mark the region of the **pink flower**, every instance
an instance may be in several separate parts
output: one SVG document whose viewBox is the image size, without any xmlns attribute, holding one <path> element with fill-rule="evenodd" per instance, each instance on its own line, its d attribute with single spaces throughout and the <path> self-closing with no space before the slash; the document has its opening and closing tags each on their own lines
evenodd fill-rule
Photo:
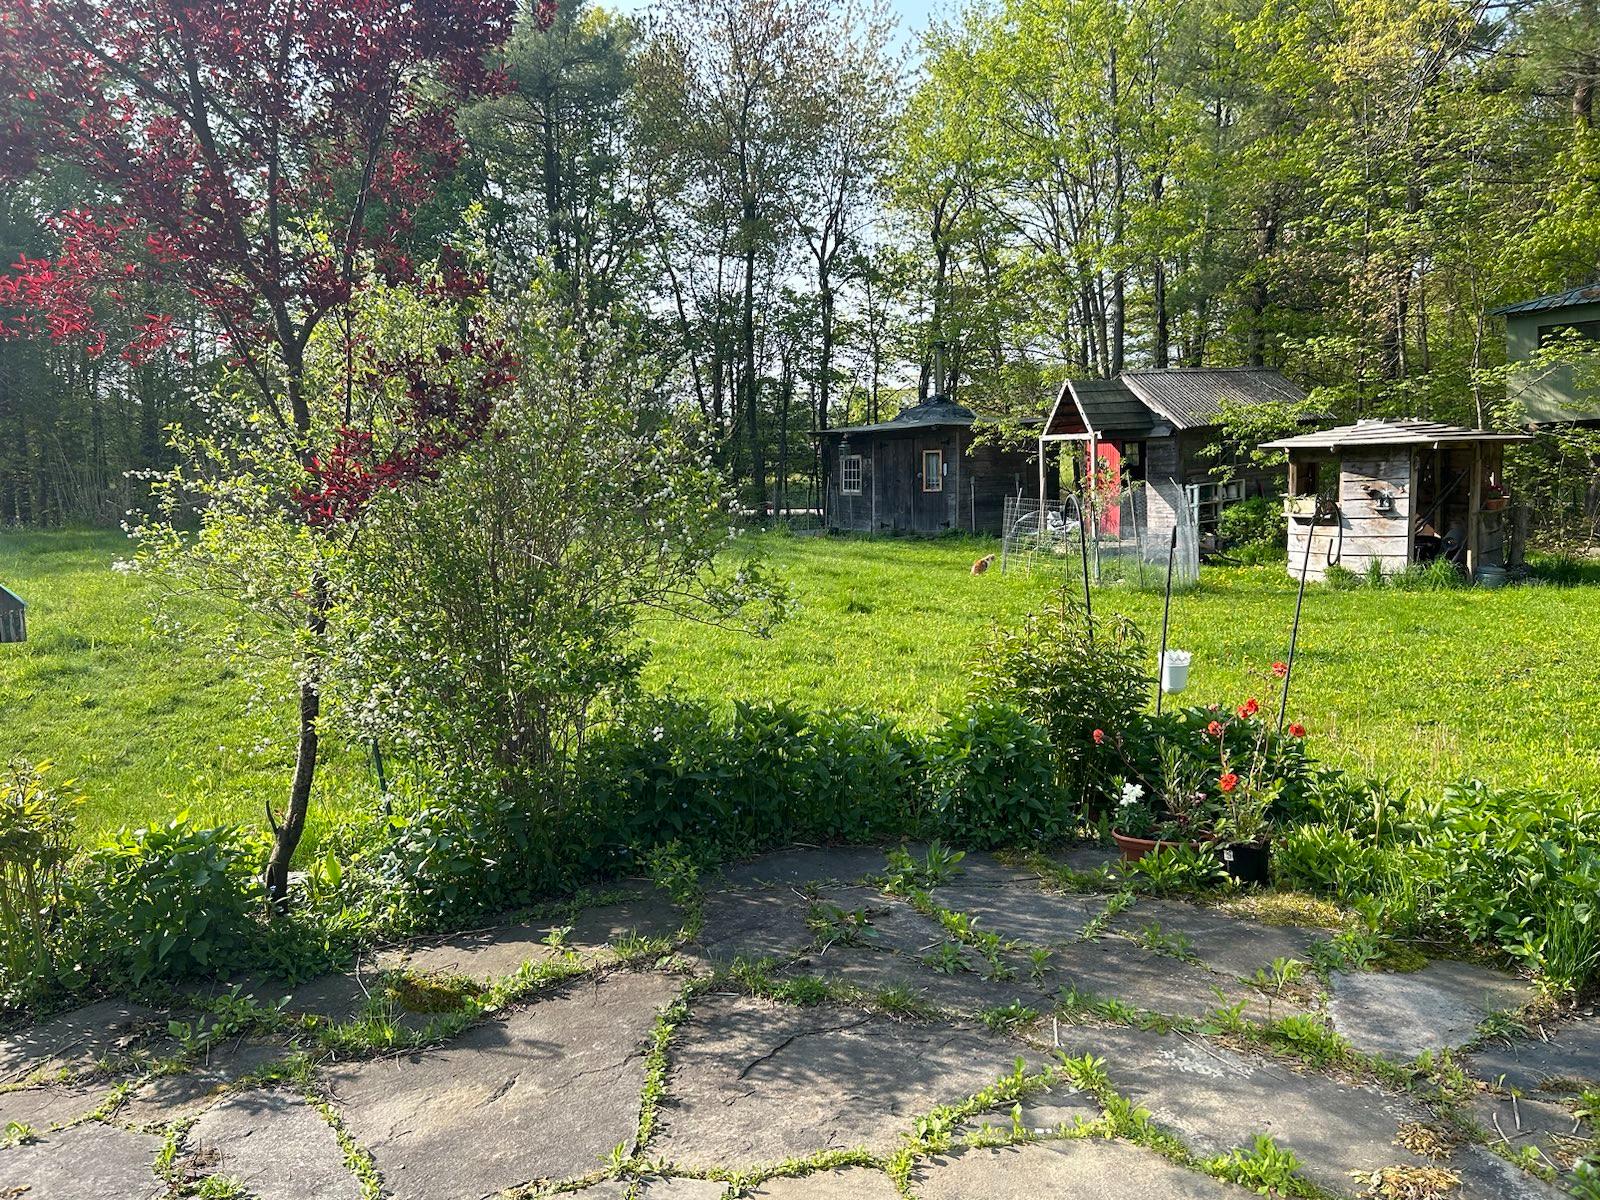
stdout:
<svg viewBox="0 0 1600 1200">
<path fill-rule="evenodd" d="M 1220 739 L 1224 733 L 1224 726 L 1218 721 L 1213 720 L 1207 726 L 1206 731 L 1209 736 Z"/>
<path fill-rule="evenodd" d="M 1093 730 L 1092 739 L 1096 745 L 1103 745 L 1106 740 L 1104 730 L 1097 728 Z"/>
<path fill-rule="evenodd" d="M 1277 661 L 1272 664 L 1271 671 L 1274 677 L 1281 679 L 1286 677 L 1289 669 L 1287 663 L 1282 661 Z"/>
</svg>

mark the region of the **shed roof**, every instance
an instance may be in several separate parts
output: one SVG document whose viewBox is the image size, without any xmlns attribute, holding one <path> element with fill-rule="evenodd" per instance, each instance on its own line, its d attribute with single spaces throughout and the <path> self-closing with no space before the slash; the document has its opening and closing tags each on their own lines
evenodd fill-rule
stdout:
<svg viewBox="0 0 1600 1200">
<path fill-rule="evenodd" d="M 1214 425 L 1220 417 L 1225 402 L 1295 404 L 1305 399 L 1305 392 L 1275 369 L 1255 367 L 1231 368 L 1188 368 L 1123 372 L 1119 377 L 1136 396 L 1181 430 Z"/>
<path fill-rule="evenodd" d="M 1491 315 L 1518 315 L 1600 303 L 1600 281 L 1578 287 L 1564 292 L 1550 294 L 1516 302 L 1491 310 Z"/>
<path fill-rule="evenodd" d="M 3 585 L 0 585 L 0 608 L 6 607 L 17 608 L 26 608 L 26 602 L 19 596 Z"/>
<path fill-rule="evenodd" d="M 1179 430 L 1202 428 L 1218 422 L 1225 402 L 1296 404 L 1305 398 L 1304 392 L 1274 369 L 1250 368 L 1191 368 L 1127 371 L 1110 380 L 1070 380 L 1064 383 L 1045 426 L 1044 437 L 1073 438 L 1093 432 L 1098 436 L 1147 438 L 1163 422 Z"/>
<path fill-rule="evenodd" d="M 904 409 L 889 421 L 851 426 L 839 426 L 817 431 L 819 435 L 841 434 L 845 435 L 882 432 L 891 432 L 930 427 L 969 427 L 981 421 L 1001 419 L 981 416 L 972 410 L 949 399 L 936 396 Z M 1025 425 L 1040 425 L 1040 417 L 1022 418 L 1019 423 Z"/>
<path fill-rule="evenodd" d="M 1334 450 L 1351 447 L 1391 445 L 1395 446 L 1465 444 L 1476 442 L 1513 442 L 1530 440 L 1529 435 L 1471 428 L 1415 419 L 1364 419 L 1352 424 L 1263 443 L 1260 448 L 1290 450 Z"/>
</svg>

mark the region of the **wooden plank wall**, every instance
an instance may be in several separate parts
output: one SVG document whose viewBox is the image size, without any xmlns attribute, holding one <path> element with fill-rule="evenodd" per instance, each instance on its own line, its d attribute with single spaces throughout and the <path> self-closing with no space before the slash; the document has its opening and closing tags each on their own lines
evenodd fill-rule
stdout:
<svg viewBox="0 0 1600 1200">
<path fill-rule="evenodd" d="M 1336 524 L 1326 516 L 1314 527 L 1307 521 L 1291 517 L 1289 527 L 1287 569 L 1291 576 L 1299 577 L 1309 536 L 1311 540 L 1308 578 L 1321 581 L 1332 562 L 1363 574 L 1375 559 L 1386 574 L 1403 570 L 1412 557 L 1411 518 L 1414 504 L 1411 449 L 1403 447 L 1386 453 L 1367 447 L 1360 458 L 1346 458 L 1337 463 L 1339 520 Z M 1374 490 L 1393 495 L 1393 511 L 1381 512 Z"/>
</svg>

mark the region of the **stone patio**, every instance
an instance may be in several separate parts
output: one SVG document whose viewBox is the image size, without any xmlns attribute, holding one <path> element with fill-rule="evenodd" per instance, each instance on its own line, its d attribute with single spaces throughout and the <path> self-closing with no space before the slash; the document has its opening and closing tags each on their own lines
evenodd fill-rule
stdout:
<svg viewBox="0 0 1600 1200">
<path fill-rule="evenodd" d="M 1481 1021 L 1532 999 L 1528 984 L 1480 965 L 1437 959 L 1417 972 L 1337 974 L 1270 998 L 1250 982 L 1276 959 L 1308 960 L 1325 931 L 1259 923 L 1188 903 L 1144 898 L 1108 912 L 1108 894 L 1059 894 L 1031 870 L 979 853 L 931 891 L 931 902 L 1004 939 L 998 954 L 951 940 L 934 912 L 876 888 L 883 850 L 798 848 L 732 866 L 710 881 L 698 915 L 645 888 L 560 922 L 522 921 L 379 952 L 351 970 L 295 987 L 261 979 L 233 981 L 265 1004 L 326 1021 L 348 1020 L 401 973 L 490 984 L 554 959 L 581 975 L 537 989 L 432 1045 L 362 1052 L 315 1022 L 237 1038 L 186 1058 L 166 1035 L 166 1014 L 109 999 L 0 1038 L 0 1196 L 22 1200 L 157 1200 L 223 1176 L 256 1200 L 462 1200 L 566 1194 L 593 1200 L 984 1200 L 1134 1196 L 1156 1200 L 1245 1200 L 1252 1192 L 1203 1170 L 1204 1161 L 1270 1136 L 1311 1183 L 1334 1195 L 1365 1195 L 1358 1173 L 1386 1171 L 1421 1200 L 1530 1200 L 1563 1192 L 1508 1158 L 1527 1154 L 1558 1175 L 1596 1147 L 1577 1098 L 1600 1081 L 1600 1019 L 1590 1014 L 1533 1027 L 1530 1037 L 1477 1042 Z M 1335 1029 L 1366 1056 L 1323 1070 L 1289 1053 L 1271 1053 L 1212 1014 L 1225 1003 L 1250 1023 L 1294 1016 L 1303 1029 Z M 1109 1137 L 1099 1084 L 1078 1091 L 1063 1056 L 1097 1060 L 1114 1093 L 1150 1113 L 1152 1135 Z M 1409 1088 L 1399 1067 L 1425 1051 L 1462 1050 L 1469 1085 L 1443 1099 L 1426 1079 Z M 676 953 L 642 964 L 623 953 L 641 937 L 676 942 Z M 1110 862 L 1104 852 L 1080 847 L 1069 860 L 1081 872 Z M 987 1092 L 1023 1064 L 1026 1095 Z M 400 1029 L 422 1029 L 425 1014 L 392 1013 Z"/>
</svg>

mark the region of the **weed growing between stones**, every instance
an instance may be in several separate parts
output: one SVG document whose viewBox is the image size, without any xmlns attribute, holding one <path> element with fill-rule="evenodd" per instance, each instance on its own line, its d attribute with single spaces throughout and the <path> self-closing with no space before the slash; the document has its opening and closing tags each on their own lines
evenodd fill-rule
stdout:
<svg viewBox="0 0 1600 1200">
<path fill-rule="evenodd" d="M 664 1098 L 670 1069 L 670 1041 L 677 1027 L 689 1017 L 692 999 L 712 986 L 709 980 L 687 982 L 678 998 L 658 1013 L 653 1025 L 645 1058 L 645 1078 L 641 1093 L 640 1116 L 636 1134 L 634 1156 L 641 1157 L 648 1149 L 655 1132 L 660 1102 Z"/>
<path fill-rule="evenodd" d="M 375 1161 L 370 1153 L 350 1135 L 337 1108 L 308 1082 L 303 1091 L 304 1098 L 323 1118 L 333 1132 L 344 1156 L 346 1166 L 356 1178 L 362 1190 L 364 1200 L 378 1200 L 381 1192 L 381 1183 Z"/>
<path fill-rule="evenodd" d="M 1080 941 L 1097 941 L 1107 928 L 1111 920 L 1135 903 L 1137 896 L 1131 887 L 1125 886 L 1108 898 L 1102 911 L 1089 920 L 1077 933 Z"/>
<path fill-rule="evenodd" d="M 1300 1198 L 1304 1200 L 1322 1200 L 1331 1194 L 1306 1179 L 1300 1172 L 1300 1163 L 1292 1152 L 1279 1149 L 1270 1136 L 1258 1133 L 1250 1149 L 1236 1148 L 1229 1152 L 1206 1159 L 1200 1165 L 1202 1170 L 1216 1178 L 1241 1185 L 1258 1194 Z"/>
</svg>

